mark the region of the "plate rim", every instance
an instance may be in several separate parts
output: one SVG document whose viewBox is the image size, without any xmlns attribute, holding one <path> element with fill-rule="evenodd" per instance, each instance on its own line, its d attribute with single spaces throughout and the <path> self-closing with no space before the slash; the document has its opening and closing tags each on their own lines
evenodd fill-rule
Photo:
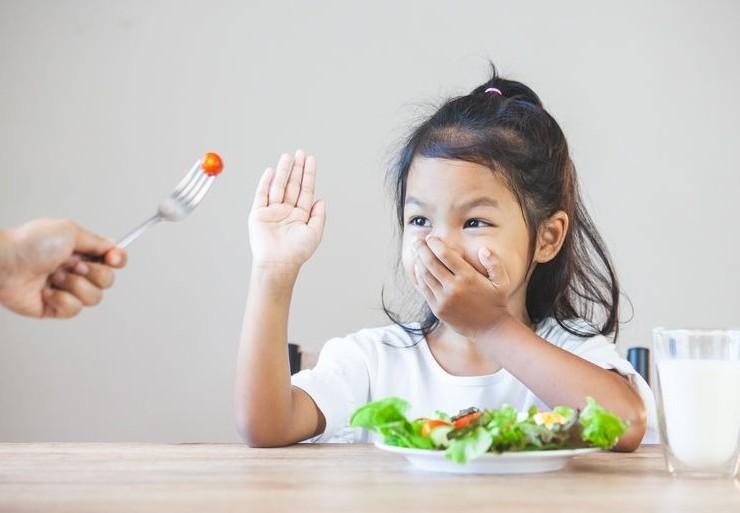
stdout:
<svg viewBox="0 0 740 513">
<path fill-rule="evenodd" d="M 571 457 L 598 452 L 604 452 L 603 449 L 596 447 L 584 447 L 586 448 L 564 449 L 556 449 L 529 451 L 514 451 L 499 453 L 487 453 L 470 461 L 472 462 L 490 459 L 510 458 L 513 459 L 528 459 L 542 457 Z M 374 442 L 374 446 L 379 449 L 388 452 L 410 456 L 416 456 L 437 457 L 447 460 L 444 456 L 445 450 L 437 450 L 392 446 L 378 440 Z"/>
</svg>

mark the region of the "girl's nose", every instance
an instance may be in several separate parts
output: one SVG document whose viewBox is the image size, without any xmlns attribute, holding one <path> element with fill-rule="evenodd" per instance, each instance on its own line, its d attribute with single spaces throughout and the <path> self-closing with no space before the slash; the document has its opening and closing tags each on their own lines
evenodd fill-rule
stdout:
<svg viewBox="0 0 740 513">
<path fill-rule="evenodd" d="M 458 237 L 450 233 L 443 230 L 433 230 L 428 236 L 427 238 L 434 237 L 440 240 L 448 247 L 455 251 L 459 254 L 463 254 L 463 247 L 461 242 Z"/>
</svg>

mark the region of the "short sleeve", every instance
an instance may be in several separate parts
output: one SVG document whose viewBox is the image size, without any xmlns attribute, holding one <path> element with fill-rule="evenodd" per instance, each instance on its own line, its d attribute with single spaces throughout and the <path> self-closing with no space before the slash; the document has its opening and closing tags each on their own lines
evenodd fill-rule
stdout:
<svg viewBox="0 0 740 513">
<path fill-rule="evenodd" d="M 326 419 L 326 427 L 324 433 L 310 440 L 312 442 L 320 442 L 335 441 L 347 424 L 352 413 L 369 400 L 369 375 L 367 362 L 359 345 L 350 337 L 332 339 L 326 343 L 319 355 L 317 365 L 312 369 L 303 370 L 292 376 L 291 381 L 293 385 L 303 390 L 310 396 Z"/>
<path fill-rule="evenodd" d="M 642 443 L 647 444 L 659 444 L 659 438 L 657 424 L 657 417 L 654 394 L 648 384 L 629 362 L 620 356 L 615 349 L 615 345 L 602 336 L 595 336 L 587 339 L 570 340 L 564 343 L 563 348 L 588 361 L 605 369 L 614 370 L 629 380 L 642 399 L 647 413 L 647 428 Z"/>
</svg>

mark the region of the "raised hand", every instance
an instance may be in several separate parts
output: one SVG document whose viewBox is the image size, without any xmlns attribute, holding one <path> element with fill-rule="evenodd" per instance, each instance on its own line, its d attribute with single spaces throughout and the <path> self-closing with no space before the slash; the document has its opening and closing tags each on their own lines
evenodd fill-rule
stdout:
<svg viewBox="0 0 740 513">
<path fill-rule="evenodd" d="M 316 176 L 316 159 L 312 156 L 306 157 L 303 151 L 298 150 L 294 156 L 285 153 L 281 156 L 275 169 L 269 168 L 263 173 L 258 185 L 249 219 L 249 234 L 254 266 L 270 266 L 297 269 L 313 255 L 321 240 L 325 223 L 325 204 L 321 201 L 314 201 L 314 191 Z"/>
</svg>

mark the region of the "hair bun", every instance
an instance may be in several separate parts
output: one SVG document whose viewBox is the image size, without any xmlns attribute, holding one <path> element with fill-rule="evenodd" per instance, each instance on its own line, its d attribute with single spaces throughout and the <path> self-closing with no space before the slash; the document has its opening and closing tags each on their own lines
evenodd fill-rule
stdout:
<svg viewBox="0 0 740 513">
<path fill-rule="evenodd" d="M 491 76 L 489 80 L 474 89 L 470 95 L 497 94 L 510 99 L 520 100 L 542 108 L 543 104 L 537 94 L 531 88 L 520 82 L 506 79 L 500 77 L 493 63 L 491 63 Z"/>
</svg>

